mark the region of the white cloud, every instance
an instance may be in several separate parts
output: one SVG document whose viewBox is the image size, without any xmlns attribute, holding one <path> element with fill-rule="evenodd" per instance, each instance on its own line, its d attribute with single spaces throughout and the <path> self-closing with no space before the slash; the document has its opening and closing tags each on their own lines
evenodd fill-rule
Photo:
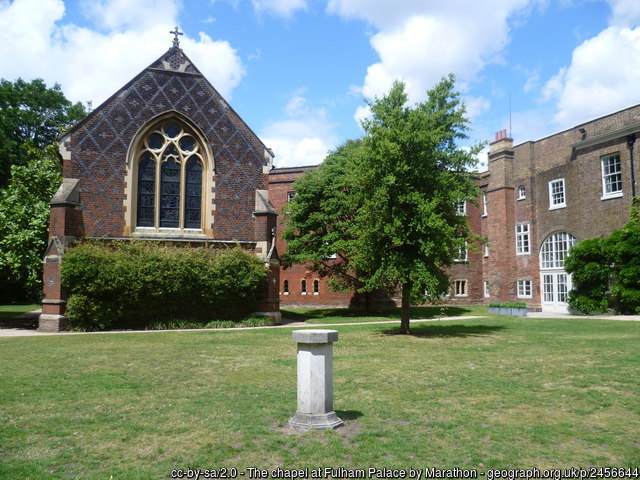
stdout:
<svg viewBox="0 0 640 480">
<path fill-rule="evenodd" d="M 640 21 L 640 3 L 636 0 L 608 0 L 612 12 L 610 20 L 611 25 L 623 27 L 636 27 Z"/>
<path fill-rule="evenodd" d="M 471 80 L 486 63 L 501 61 L 500 54 L 507 43 L 509 30 L 508 19 L 528 5 L 539 0 L 489 0 L 481 2 L 472 2 L 461 0 L 400 0 L 393 2 L 386 0 L 329 0 L 328 11 L 344 18 L 359 17 L 369 22 L 378 30 L 369 41 L 380 57 L 380 61 L 370 66 L 364 79 L 363 92 L 366 97 L 380 96 L 388 91 L 393 81 L 399 79 L 405 81 L 410 101 L 422 101 L 428 89 L 449 73 L 455 73 L 461 83 Z"/>
<path fill-rule="evenodd" d="M 483 113 L 489 110 L 491 106 L 491 102 L 487 99 L 483 97 L 477 96 L 464 96 L 462 99 L 466 107 L 466 115 L 468 119 L 472 121 L 475 118 L 479 116 Z"/>
<path fill-rule="evenodd" d="M 95 25 L 108 31 L 141 30 L 147 30 L 160 23 L 164 22 L 169 18 L 177 18 L 179 3 L 174 0 L 84 0 L 81 3 L 81 8 L 86 18 Z"/>
<path fill-rule="evenodd" d="M 334 125 L 329 121 L 327 111 L 323 108 L 310 106 L 307 99 L 304 95 L 306 89 L 297 89 L 291 96 L 284 108 L 285 118 L 271 123 L 261 130 L 260 136 L 267 146 L 273 149 L 276 156 L 274 162 L 279 167 L 286 167 L 318 164 L 322 162 L 330 150 L 334 148 L 338 140 L 334 132 Z"/>
<path fill-rule="evenodd" d="M 372 118 L 372 111 L 369 105 L 364 105 L 366 106 L 361 106 L 357 107 L 356 112 L 354 115 L 355 120 L 358 125 L 362 125 L 362 121 L 368 120 Z"/>
<path fill-rule="evenodd" d="M 307 8 L 307 4 L 306 0 L 251 0 L 255 11 L 259 14 L 266 12 L 276 16 L 288 18 L 292 16 L 296 11 L 301 9 L 304 10 Z"/>
<path fill-rule="evenodd" d="M 167 25 L 175 26 L 181 2 L 177 0 L 142 0 L 135 2 L 124 0 L 106 0 L 85 4 L 84 13 L 98 30 L 63 22 L 64 4 L 62 0 L 15 0 L 10 3 L 0 1 L 0 30 L 5 32 L 4 48 L 0 52 L 0 61 L 3 65 L 3 77 L 11 80 L 21 77 L 25 79 L 42 78 L 50 85 L 56 82 L 60 83 L 66 96 L 73 101 L 93 101 L 94 108 L 156 59 L 172 44 Z M 200 34 L 198 40 L 185 35 L 180 38 L 182 46 L 187 54 L 221 94 L 228 98 L 245 73 L 242 63 L 235 51 L 227 42 L 213 40 L 205 34 Z"/>
<path fill-rule="evenodd" d="M 503 62 L 501 55 L 509 40 L 509 22 L 515 15 L 526 11 L 527 7 L 540 4 L 545 0 L 489 0 L 474 2 L 462 0 L 398 0 L 391 2 L 387 0 L 328 0 L 327 11 L 343 18 L 360 18 L 370 23 L 376 30 L 369 41 L 379 57 L 379 61 L 369 66 L 362 87 L 362 94 L 368 98 L 379 97 L 388 92 L 394 80 L 405 81 L 408 96 L 411 103 L 425 100 L 427 91 L 451 72 L 456 75 L 459 89 L 464 90 L 486 64 Z M 469 112 L 473 117 L 490 107 L 485 99 L 468 99 Z M 355 118 L 362 118 L 359 110 Z"/>
<path fill-rule="evenodd" d="M 623 27 L 611 26 L 596 36 L 582 43 L 573 52 L 571 64 L 563 68 L 547 82 L 543 91 L 543 100 L 555 100 L 557 112 L 553 118 L 557 128 L 564 128 L 617 110 L 639 102 L 640 96 L 637 87 L 640 82 L 640 26 L 633 29 Z"/>
</svg>

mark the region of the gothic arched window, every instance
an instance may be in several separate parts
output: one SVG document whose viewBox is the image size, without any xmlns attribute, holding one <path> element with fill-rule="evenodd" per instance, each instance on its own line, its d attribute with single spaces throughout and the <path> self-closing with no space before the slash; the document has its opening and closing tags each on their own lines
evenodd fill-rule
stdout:
<svg viewBox="0 0 640 480">
<path fill-rule="evenodd" d="M 141 142 L 137 155 L 137 194 L 136 227 L 144 227 L 183 229 L 202 229 L 203 190 L 204 150 L 193 131 L 177 119 L 169 119 L 157 125 L 146 133 Z"/>
</svg>

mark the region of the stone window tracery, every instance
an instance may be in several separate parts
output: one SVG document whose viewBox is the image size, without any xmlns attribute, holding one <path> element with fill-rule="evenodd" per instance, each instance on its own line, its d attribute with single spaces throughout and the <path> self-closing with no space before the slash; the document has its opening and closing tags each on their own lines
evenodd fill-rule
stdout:
<svg viewBox="0 0 640 480">
<path fill-rule="evenodd" d="M 142 139 L 137 155 L 137 194 L 136 227 L 147 227 L 169 229 L 202 229 L 203 173 L 205 164 L 204 149 L 191 129 L 176 119 L 169 119 L 155 126 Z"/>
</svg>

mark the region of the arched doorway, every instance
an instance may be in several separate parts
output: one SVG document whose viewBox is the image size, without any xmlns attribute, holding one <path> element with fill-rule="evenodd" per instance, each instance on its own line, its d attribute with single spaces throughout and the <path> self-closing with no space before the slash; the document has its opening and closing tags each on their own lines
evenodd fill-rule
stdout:
<svg viewBox="0 0 640 480">
<path fill-rule="evenodd" d="M 566 232 L 557 232 L 548 236 L 543 243 L 540 252 L 541 286 L 541 293 L 542 307 L 543 311 L 558 312 L 567 312 L 567 307 L 568 293 L 571 288 L 571 276 L 564 269 L 564 262 L 568 249 L 576 243 L 576 239 L 570 234 Z"/>
</svg>

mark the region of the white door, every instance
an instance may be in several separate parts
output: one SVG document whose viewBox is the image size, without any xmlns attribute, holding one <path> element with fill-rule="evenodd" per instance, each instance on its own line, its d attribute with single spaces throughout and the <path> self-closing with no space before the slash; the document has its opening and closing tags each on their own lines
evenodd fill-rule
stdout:
<svg viewBox="0 0 640 480">
<path fill-rule="evenodd" d="M 568 311 L 567 307 L 568 293 L 571 289 L 571 276 L 564 269 L 564 260 L 567 252 L 571 246 L 575 244 L 576 240 L 572 235 L 566 232 L 558 232 L 548 236 L 543 243 L 540 252 L 541 278 L 541 287 L 542 307 L 543 311 L 558 312 L 566 313 Z"/>
<path fill-rule="evenodd" d="M 571 276 L 563 271 L 546 271 L 541 272 L 542 298 L 542 303 L 543 311 L 559 312 L 566 313 L 568 305 L 567 306 L 568 293 L 571 288 Z"/>
</svg>

